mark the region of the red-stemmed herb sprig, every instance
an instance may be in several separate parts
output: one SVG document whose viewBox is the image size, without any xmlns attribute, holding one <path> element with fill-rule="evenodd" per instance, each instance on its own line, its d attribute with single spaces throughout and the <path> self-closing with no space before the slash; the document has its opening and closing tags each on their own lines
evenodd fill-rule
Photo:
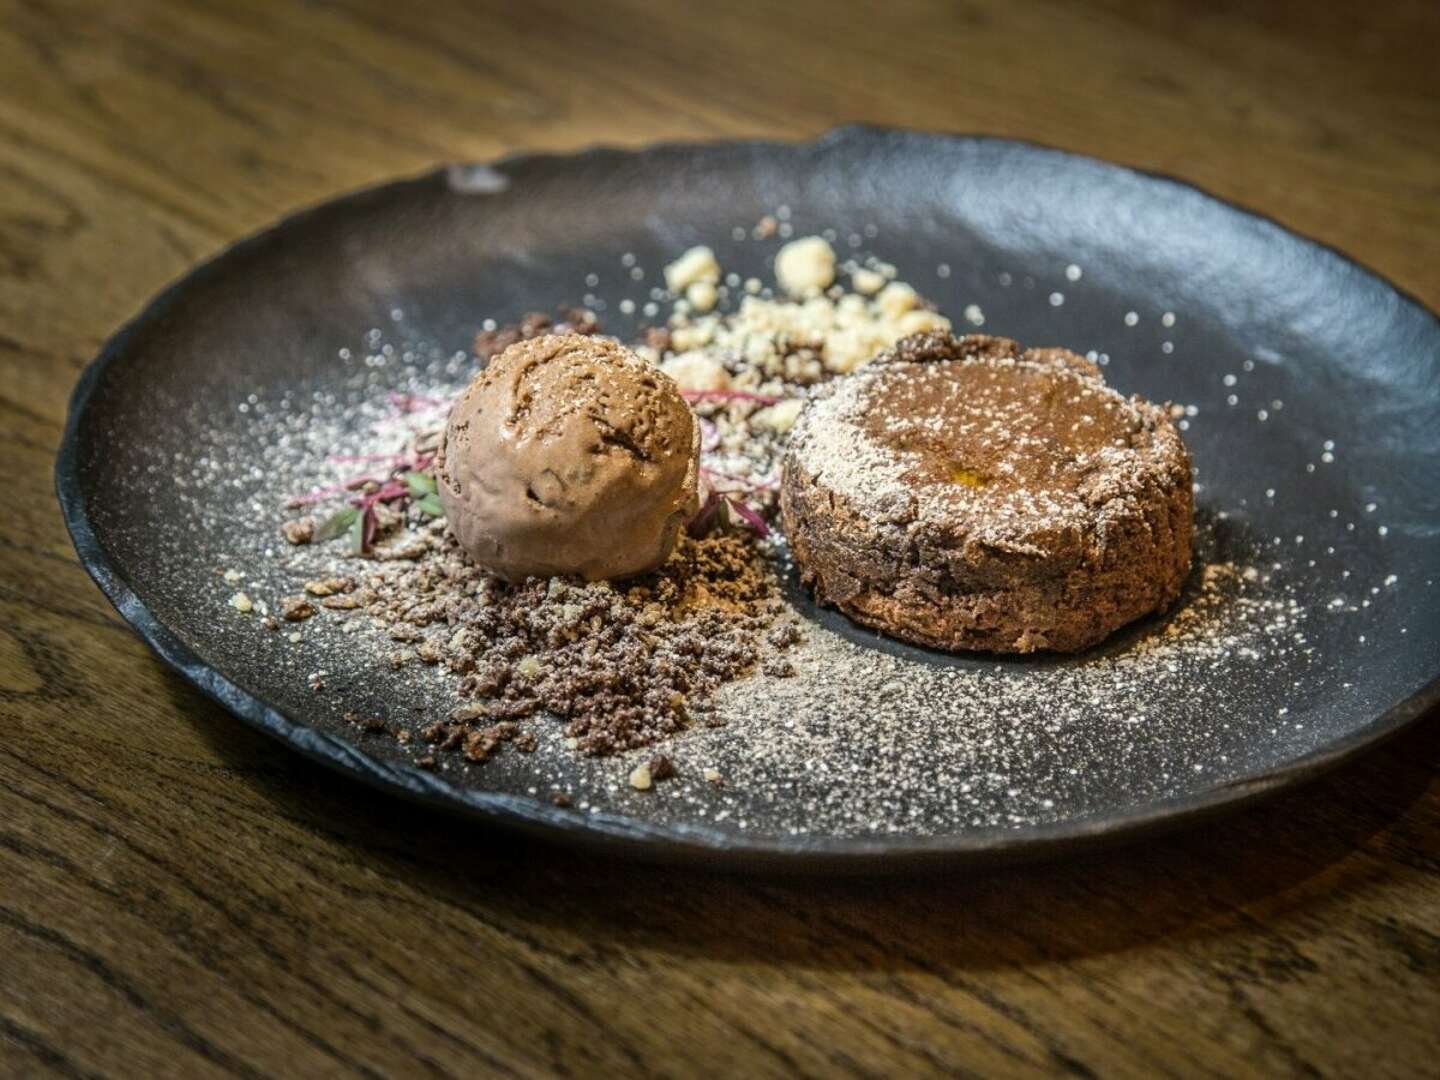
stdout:
<svg viewBox="0 0 1440 1080">
<path fill-rule="evenodd" d="M 783 400 L 781 396 L 742 390 L 687 390 L 680 391 L 686 401 L 693 404 L 708 403 L 747 402 L 766 405 L 771 405 Z"/>
<path fill-rule="evenodd" d="M 384 467 L 374 472 L 354 476 L 338 484 L 322 487 L 288 500 L 287 505 L 293 508 L 314 504 L 347 492 L 353 493 L 345 505 L 316 527 L 313 538 L 318 543 L 346 535 L 352 553 L 363 554 L 370 552 L 379 531 L 378 506 L 412 503 L 427 517 L 444 517 L 433 473 L 435 453 L 409 450 L 398 454 L 338 455 L 329 459 L 336 464 L 367 462 L 381 463 Z"/>
<path fill-rule="evenodd" d="M 732 513 L 746 524 L 762 539 L 768 537 L 771 531 L 762 513 L 749 503 L 745 498 L 774 490 L 777 486 L 772 480 L 759 481 L 703 466 L 700 470 L 704 498 L 700 509 L 688 526 L 690 534 L 697 538 L 704 536 L 718 523 L 723 525 Z"/>
<path fill-rule="evenodd" d="M 389 402 L 402 414 L 410 414 L 438 409 L 449 404 L 449 399 L 420 394 L 392 391 L 388 395 Z"/>
</svg>

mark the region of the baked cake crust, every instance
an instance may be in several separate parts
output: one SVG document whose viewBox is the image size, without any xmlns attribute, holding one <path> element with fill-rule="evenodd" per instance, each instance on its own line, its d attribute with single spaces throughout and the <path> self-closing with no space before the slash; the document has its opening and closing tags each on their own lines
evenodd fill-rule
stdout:
<svg viewBox="0 0 1440 1080">
<path fill-rule="evenodd" d="M 1014 653 L 1083 651 L 1135 619 L 1170 605 L 1177 597 L 1190 567 L 1193 530 L 1192 470 L 1188 453 L 1165 408 L 1110 390 L 1095 365 L 1063 348 L 1023 349 L 1008 338 L 931 332 L 906 337 L 854 375 L 823 387 L 797 419 L 785 456 L 780 502 L 785 531 L 803 579 L 820 602 L 834 605 L 856 621 L 901 639 L 943 649 Z"/>
</svg>

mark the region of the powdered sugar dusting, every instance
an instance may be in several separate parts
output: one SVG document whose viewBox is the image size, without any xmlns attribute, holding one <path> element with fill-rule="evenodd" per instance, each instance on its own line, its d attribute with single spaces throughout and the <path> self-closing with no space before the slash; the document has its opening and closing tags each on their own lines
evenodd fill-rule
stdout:
<svg viewBox="0 0 1440 1080">
<path fill-rule="evenodd" d="M 1294 756 L 1326 741 L 1330 702 L 1355 702 L 1352 679 L 1378 623 L 1360 623 L 1403 591 L 1379 562 L 1342 565 L 1357 516 L 1371 537 L 1384 523 L 1353 513 L 1282 538 L 1250 532 L 1243 497 L 1237 496 L 1235 521 L 1212 512 L 1202 529 L 1197 570 L 1174 614 L 1125 631 L 1091 655 L 1018 661 L 941 655 L 887 641 L 814 607 L 795 583 L 782 540 L 758 545 L 785 588 L 783 617 L 804 627 L 786 653 L 793 674 L 763 670 L 721 688 L 713 702 L 717 726 L 694 726 L 664 744 L 677 773 L 642 790 L 630 778 L 649 750 L 598 758 L 577 755 L 560 724 L 536 724 L 533 753 L 500 752 L 483 764 L 451 756 L 436 767 L 458 785 L 568 800 L 576 812 L 794 836 L 931 836 L 972 828 L 1033 826 L 1183 796 L 1243 775 L 1276 739 Z M 426 749 L 345 721 L 345 714 L 383 718 L 391 730 L 413 732 L 467 702 L 443 669 L 393 656 L 416 648 L 364 613 L 324 607 L 313 617 L 264 631 L 298 581 L 355 571 L 340 546 L 288 546 L 278 532 L 283 497 L 344 481 L 357 467 L 341 457 L 402 453 L 468 379 L 474 365 L 458 340 L 424 341 L 402 319 L 351 342 L 323 386 L 259 391 L 236 403 L 246 422 L 216 425 L 206 403 L 176 409 L 177 422 L 196 433 L 185 458 L 155 458 L 134 480 L 136 495 L 163 482 L 186 511 L 179 528 L 155 542 L 154 558 L 191 566 L 201 545 L 215 578 L 202 614 L 214 628 L 203 654 L 242 657 L 275 675 L 263 691 L 292 715 L 353 740 L 375 757 L 411 764 Z M 838 335 L 852 317 L 878 340 L 907 325 L 943 319 L 896 288 L 894 267 L 869 258 L 840 266 L 855 288 L 798 301 L 775 300 L 756 282 L 748 316 L 722 295 L 714 312 L 678 314 L 666 332 L 702 326 L 697 338 L 652 346 L 656 363 L 687 354 L 718 367 L 728 387 L 780 401 L 719 397 L 702 403 L 710 474 L 771 513 L 779 457 L 798 400 L 847 364 L 853 352 L 801 333 L 818 319 Z M 834 476 L 872 485 L 894 483 L 893 461 L 867 460 L 839 432 L 818 453 Z M 1316 624 L 1355 619 L 1357 660 L 1321 663 L 1311 639 Z M 193 581 L 145 597 L 158 613 L 194 602 Z M 1323 573 L 1338 608 L 1309 603 L 1314 578 Z M 1123 468 L 1125 447 L 1096 450 L 1103 468 Z M 1307 568 L 1292 550 L 1335 562 Z M 631 310 L 659 304 L 639 288 Z M 1228 413 L 1217 404 L 1196 423 Z M 1044 306 L 1048 283 L 1033 294 Z M 1287 393 L 1286 418 L 1298 407 Z"/>
</svg>

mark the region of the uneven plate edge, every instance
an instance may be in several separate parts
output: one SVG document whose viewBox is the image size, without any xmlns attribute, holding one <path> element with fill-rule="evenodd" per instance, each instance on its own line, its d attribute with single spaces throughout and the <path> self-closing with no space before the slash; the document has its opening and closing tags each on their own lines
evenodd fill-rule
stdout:
<svg viewBox="0 0 1440 1080">
<path fill-rule="evenodd" d="M 653 862 L 681 863 L 770 873 L 874 875 L 915 872 L 956 866 L 1037 861 L 1067 853 L 1126 843 L 1216 817 L 1320 776 L 1407 727 L 1440 701 L 1440 674 L 1364 727 L 1291 763 L 1187 796 L 1150 803 L 1131 813 L 1093 815 L 1021 830 L 997 828 L 896 842 L 882 838 L 758 838 L 701 825 L 650 825 L 616 814 L 580 814 L 535 799 L 459 787 L 415 767 L 385 764 L 344 741 L 296 722 L 224 676 L 190 649 L 148 609 L 114 565 L 91 525 L 79 474 L 79 436 L 84 416 L 106 370 L 120 359 L 133 335 L 165 312 L 192 282 L 214 273 L 229 259 L 318 214 L 335 212 L 377 194 L 408 185 L 448 184 L 452 169 L 554 164 L 604 156 L 638 158 L 724 146 L 757 150 L 801 150 L 849 140 L 908 138 L 995 144 L 1077 160 L 1175 186 L 1306 243 L 1365 274 L 1440 325 L 1440 318 L 1413 296 L 1338 250 L 1288 229 L 1274 219 L 1214 195 L 1182 179 L 1024 140 L 867 125 L 848 125 L 829 130 L 812 141 L 736 140 L 656 143 L 636 148 L 599 145 L 572 153 L 515 153 L 484 163 L 450 163 L 411 178 L 374 185 L 304 208 L 225 248 L 174 280 L 106 342 L 73 389 L 55 468 L 56 496 L 80 563 L 121 615 L 158 656 L 202 693 L 250 725 L 316 761 L 374 787 L 427 806 L 559 841 Z"/>
</svg>

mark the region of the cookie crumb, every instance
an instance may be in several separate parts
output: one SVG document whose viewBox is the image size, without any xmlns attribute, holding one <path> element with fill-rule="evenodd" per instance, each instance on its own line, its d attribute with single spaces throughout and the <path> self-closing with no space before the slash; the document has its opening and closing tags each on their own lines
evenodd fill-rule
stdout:
<svg viewBox="0 0 1440 1080">
<path fill-rule="evenodd" d="M 312 580 L 304 583 L 304 588 L 307 593 L 318 598 L 330 597 L 335 594 L 347 592 L 353 589 L 355 585 L 354 579 L 349 577 L 334 577 L 326 579 Z"/>
<path fill-rule="evenodd" d="M 302 621 L 311 617 L 316 613 L 316 608 L 305 597 L 296 595 L 282 598 L 280 602 L 281 615 L 285 620 L 294 622 Z"/>
<path fill-rule="evenodd" d="M 282 534 L 285 540 L 292 545 L 297 546 L 308 544 L 313 540 L 315 529 L 315 523 L 313 518 L 309 516 L 305 516 L 284 522 L 281 527 Z"/>
</svg>

